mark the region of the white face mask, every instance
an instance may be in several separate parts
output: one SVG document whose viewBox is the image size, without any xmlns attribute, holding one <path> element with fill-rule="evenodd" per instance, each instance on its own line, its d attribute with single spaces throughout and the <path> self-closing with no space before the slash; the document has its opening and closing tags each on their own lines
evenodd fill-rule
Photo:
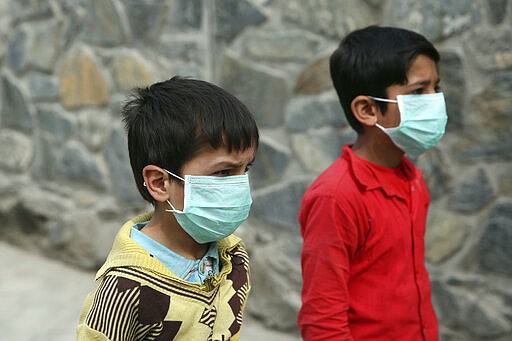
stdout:
<svg viewBox="0 0 512 341">
<path fill-rule="evenodd" d="M 173 213 L 180 226 L 198 243 L 207 243 L 220 240 L 232 234 L 248 217 L 252 202 L 248 174 L 222 177 L 210 176 L 199 176 L 185 175 L 184 179 L 166 170 L 166 172 L 184 182 L 184 207 L 182 211 L 178 210 L 167 200 L 171 208 L 165 211 Z"/>
<path fill-rule="evenodd" d="M 400 122 L 399 126 L 391 128 L 386 128 L 377 123 L 376 126 L 389 136 L 395 145 L 404 151 L 409 155 L 415 157 L 432 148 L 437 144 L 444 134 L 447 121 L 447 117 L 445 101 L 443 93 L 436 93 L 434 94 L 408 95 L 398 95 L 396 100 L 385 99 L 369 96 L 367 96 L 377 101 L 397 103 L 400 114 Z"/>
</svg>

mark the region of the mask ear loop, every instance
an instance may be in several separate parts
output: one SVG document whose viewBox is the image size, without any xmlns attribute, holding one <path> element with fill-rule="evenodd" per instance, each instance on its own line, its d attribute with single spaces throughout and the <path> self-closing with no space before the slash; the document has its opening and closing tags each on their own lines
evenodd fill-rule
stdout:
<svg viewBox="0 0 512 341">
<path fill-rule="evenodd" d="M 398 103 L 398 101 L 396 100 L 394 100 L 382 98 L 371 96 L 367 95 L 369 96 L 366 96 L 377 101 L 393 103 Z"/>
<path fill-rule="evenodd" d="M 394 100 L 383 98 L 376 97 L 368 95 L 367 97 L 368 97 L 374 100 L 383 102 L 394 103 L 398 103 L 398 100 Z M 384 132 L 396 129 L 401 125 L 401 121 L 399 125 L 399 126 L 391 128 L 386 128 L 381 125 L 377 123 L 375 125 Z M 401 116 L 401 113 L 400 114 Z"/>
<path fill-rule="evenodd" d="M 172 209 L 170 209 L 164 210 L 167 212 L 182 212 L 178 210 L 172 205 L 172 203 L 168 200 L 166 200 L 166 201 Z"/>
<path fill-rule="evenodd" d="M 185 182 L 185 179 L 169 171 L 164 169 L 167 173 L 180 180 L 184 182 Z M 147 187 L 147 185 L 145 181 L 143 183 L 144 188 L 145 187 Z"/>
<path fill-rule="evenodd" d="M 170 212 L 172 213 L 176 212 L 178 213 L 182 213 L 182 211 L 176 209 L 169 200 L 166 200 L 166 201 L 172 209 L 165 210 L 166 212 Z M 185 182 L 185 179 L 165 169 L 164 169 L 167 173 L 176 178 L 184 182 Z"/>
<path fill-rule="evenodd" d="M 176 178 L 184 182 L 185 182 L 185 179 L 169 171 L 164 169 L 167 173 Z"/>
</svg>

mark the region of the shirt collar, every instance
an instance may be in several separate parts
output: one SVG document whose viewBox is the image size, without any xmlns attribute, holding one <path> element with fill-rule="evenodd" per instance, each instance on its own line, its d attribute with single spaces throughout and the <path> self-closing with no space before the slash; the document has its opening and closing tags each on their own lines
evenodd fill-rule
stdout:
<svg viewBox="0 0 512 341">
<path fill-rule="evenodd" d="M 403 157 L 400 166 L 396 169 L 386 168 L 372 163 L 361 158 L 354 153 L 352 149 L 352 145 L 347 145 L 342 148 L 342 158 L 346 159 L 348 162 L 352 171 L 353 176 L 362 190 L 368 191 L 380 188 L 385 192 L 387 196 L 394 196 L 403 197 L 403 195 L 393 181 L 386 181 L 392 179 L 397 179 L 401 172 L 406 180 L 411 181 L 416 178 L 416 167 L 407 158 Z"/>
<path fill-rule="evenodd" d="M 218 275 L 219 271 L 219 255 L 217 242 L 210 243 L 206 253 L 201 260 L 197 260 L 189 259 L 180 255 L 149 237 L 140 231 L 148 222 L 147 221 L 133 225 L 131 232 L 131 238 L 149 252 L 180 278 L 184 278 L 190 270 L 202 262 L 208 261 L 212 263 L 213 267 L 213 272 Z"/>
<path fill-rule="evenodd" d="M 218 246 L 217 242 L 211 242 L 209 246 L 208 250 L 204 257 L 208 257 L 212 258 L 217 266 L 218 266 L 219 260 L 219 253 Z"/>
</svg>

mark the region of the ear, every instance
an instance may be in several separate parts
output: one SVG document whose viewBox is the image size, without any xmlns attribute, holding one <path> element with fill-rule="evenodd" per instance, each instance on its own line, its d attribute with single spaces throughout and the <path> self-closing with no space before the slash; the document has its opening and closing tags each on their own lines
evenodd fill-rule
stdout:
<svg viewBox="0 0 512 341">
<path fill-rule="evenodd" d="M 373 126 L 377 123 L 378 119 L 378 113 L 380 113 L 379 109 L 376 105 L 374 100 L 373 100 L 367 96 L 359 95 L 352 100 L 351 105 L 351 109 L 354 116 L 359 122 L 366 126 Z"/>
<path fill-rule="evenodd" d="M 163 169 L 157 166 L 153 165 L 147 165 L 142 170 L 144 182 L 146 187 L 148 191 L 155 201 L 160 202 L 165 202 L 169 197 L 168 175 Z"/>
</svg>

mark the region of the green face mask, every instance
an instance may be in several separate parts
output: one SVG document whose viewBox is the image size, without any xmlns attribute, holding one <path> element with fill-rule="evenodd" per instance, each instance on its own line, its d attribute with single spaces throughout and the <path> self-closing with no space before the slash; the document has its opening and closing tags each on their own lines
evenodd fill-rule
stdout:
<svg viewBox="0 0 512 341">
<path fill-rule="evenodd" d="M 447 117 L 445 101 L 443 93 L 436 93 L 434 94 L 408 95 L 398 95 L 396 100 L 392 100 L 368 96 L 373 99 L 379 101 L 398 103 L 398 107 L 401 120 L 399 126 L 392 128 L 385 128 L 378 124 L 375 125 L 386 133 L 390 137 L 394 144 L 411 156 L 416 157 L 435 146 L 444 134 L 447 121 Z"/>
<path fill-rule="evenodd" d="M 232 234 L 248 217 L 252 202 L 248 174 L 226 177 L 185 175 L 184 179 L 166 170 L 166 172 L 184 182 L 184 207 L 182 211 L 178 210 L 167 200 L 172 209 L 166 211 L 173 213 L 180 226 L 198 243 L 207 243 L 220 240 Z"/>
</svg>

